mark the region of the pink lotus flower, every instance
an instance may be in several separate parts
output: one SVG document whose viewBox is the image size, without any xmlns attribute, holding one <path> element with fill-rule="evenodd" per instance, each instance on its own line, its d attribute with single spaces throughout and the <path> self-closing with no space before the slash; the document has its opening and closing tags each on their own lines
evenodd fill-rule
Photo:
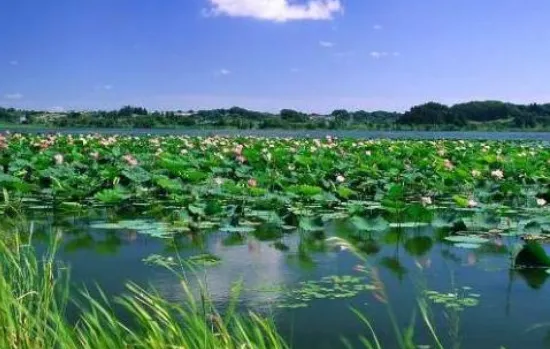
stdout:
<svg viewBox="0 0 550 349">
<path fill-rule="evenodd" d="M 0 150 L 5 149 L 9 148 L 8 147 L 7 140 L 6 142 L 6 137 L 0 134 Z"/>
<path fill-rule="evenodd" d="M 454 169 L 454 165 L 450 160 L 446 159 L 444 161 L 444 165 L 446 169 L 450 170 Z"/>
<path fill-rule="evenodd" d="M 129 154 L 124 156 L 123 157 L 123 161 L 124 159 L 127 163 L 129 165 L 133 167 L 138 165 L 138 162 L 136 158 Z"/>
<path fill-rule="evenodd" d="M 240 155 L 239 154 L 236 158 L 236 160 L 242 164 L 242 163 L 246 162 L 246 158 L 244 156 Z"/>
<path fill-rule="evenodd" d="M 236 155 L 241 156 L 242 154 L 242 153 L 244 146 L 240 144 L 235 147 L 234 152 Z"/>
<path fill-rule="evenodd" d="M 257 185 L 257 180 L 252 178 L 247 181 L 249 182 L 247 182 L 250 187 L 256 187 Z"/>
</svg>

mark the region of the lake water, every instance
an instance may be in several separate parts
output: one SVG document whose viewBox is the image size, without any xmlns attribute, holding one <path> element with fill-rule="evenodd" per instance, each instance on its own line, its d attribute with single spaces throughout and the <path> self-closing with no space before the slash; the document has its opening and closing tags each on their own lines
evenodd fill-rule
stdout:
<svg viewBox="0 0 550 349">
<path fill-rule="evenodd" d="M 242 278 L 245 287 L 240 297 L 242 307 L 273 316 L 286 339 L 297 349 L 319 348 L 343 348 L 341 337 L 349 338 L 353 344 L 359 335 L 369 335 L 366 326 L 360 323 L 349 307 L 355 307 L 370 319 L 384 348 L 397 348 L 387 307 L 368 289 L 350 295 L 349 290 L 358 285 L 371 284 L 373 279 L 362 279 L 366 275 L 358 270 L 358 265 L 374 268 L 388 293 L 389 303 L 400 327 L 407 326 L 416 310 L 417 344 L 432 344 L 418 313 L 417 299 L 426 289 L 452 295 L 457 289 L 479 300 L 479 304 L 456 311 L 429 301 L 440 336 L 448 348 L 542 348 L 550 346 L 550 327 L 530 328 L 548 322 L 550 286 L 546 281 L 550 275 L 544 270 L 510 271 L 509 241 L 498 241 L 477 249 L 459 248 L 441 239 L 440 228 L 425 226 L 409 228 L 392 228 L 369 236 L 361 245 L 368 254 L 366 264 L 348 250 L 331 246 L 300 231 L 271 235 L 267 232 L 246 234 L 242 240 L 232 238 L 228 233 L 214 230 L 203 237 L 182 234 L 174 239 L 161 239 L 130 229 L 106 229 L 97 223 L 105 222 L 106 214 L 81 218 L 59 217 L 41 213 L 34 216 L 34 241 L 45 241 L 54 233 L 63 236 L 58 257 L 71 266 L 73 284 L 93 286 L 96 281 L 110 296 L 123 293 L 125 282 L 132 281 L 142 285 L 152 285 L 165 297 L 176 302 L 182 300 L 183 294 L 178 278 L 162 267 L 145 264 L 142 260 L 153 254 L 186 257 L 206 252 L 219 256 L 220 264 L 198 269 L 196 276 L 203 281 L 216 304 L 222 309 L 227 304 L 230 284 Z M 290 291 L 302 289 L 313 281 L 317 285 L 341 290 L 313 298 L 295 309 L 278 306 L 297 304 Z M 324 224 L 325 237 L 346 235 L 349 227 L 344 221 L 337 220 Z M 335 276 L 353 282 L 329 282 Z M 138 216 L 123 219 L 145 219 Z"/>
<path fill-rule="evenodd" d="M 374 139 L 455 139 L 512 140 L 527 140 L 550 141 L 550 132 L 498 132 L 468 131 L 464 132 L 456 131 L 373 131 L 352 130 L 348 131 L 334 130 L 239 130 L 231 129 L 227 130 L 197 129 L 113 129 L 81 128 L 75 129 L 65 128 L 61 129 L 53 128 L 41 128 L 11 127 L 1 126 L 0 131 L 7 131 L 25 133 L 47 134 L 51 133 L 74 134 L 91 134 L 95 133 L 129 135 L 155 135 L 159 136 L 166 135 L 209 136 L 215 135 L 226 136 L 250 136 L 273 137 L 321 138 L 330 135 L 341 138 Z"/>
</svg>

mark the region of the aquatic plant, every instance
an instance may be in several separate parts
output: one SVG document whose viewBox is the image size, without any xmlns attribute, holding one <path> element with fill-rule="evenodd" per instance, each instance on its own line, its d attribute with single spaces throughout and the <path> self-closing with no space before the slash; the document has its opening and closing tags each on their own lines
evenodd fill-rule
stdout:
<svg viewBox="0 0 550 349">
<path fill-rule="evenodd" d="M 350 201 L 377 202 L 396 215 L 403 208 L 401 203 L 415 201 L 428 208 L 444 202 L 460 207 L 472 208 L 495 202 L 522 207 L 527 202 L 542 209 L 549 196 L 545 187 L 549 182 L 546 163 L 550 158 L 550 149 L 542 143 L 460 141 L 360 140 L 327 138 L 323 140 L 280 138 L 226 137 L 198 137 L 176 136 L 154 137 L 82 135 L 13 135 L 4 137 L 5 146 L 0 151 L 3 167 L 0 179 L 0 186 L 15 198 L 34 197 L 53 202 L 84 202 L 111 205 L 139 201 L 165 200 L 188 205 L 206 202 L 241 203 L 254 207 L 267 196 L 284 202 L 287 209 L 296 204 L 315 203 L 322 208 L 341 206 Z"/>
<path fill-rule="evenodd" d="M 124 309 L 133 321 L 130 325 L 115 314 L 112 303 L 100 291 L 97 299 L 84 289 L 81 293 L 78 320 L 70 323 L 66 316 L 68 304 L 73 300 L 68 283 L 68 271 L 55 261 L 53 252 L 38 260 L 31 246 L 19 244 L 9 247 L 0 241 L 0 348 L 11 349 L 58 348 L 62 349 L 123 348 L 205 348 L 217 349 L 222 348 L 235 349 L 288 348 L 276 331 L 272 321 L 252 313 L 240 315 L 230 308 L 226 314 L 219 314 L 205 296 L 198 302 L 182 279 L 182 291 L 186 299 L 183 304 L 173 304 L 162 298 L 155 292 L 131 283 L 127 286 L 128 293 L 116 299 L 116 304 Z"/>
</svg>

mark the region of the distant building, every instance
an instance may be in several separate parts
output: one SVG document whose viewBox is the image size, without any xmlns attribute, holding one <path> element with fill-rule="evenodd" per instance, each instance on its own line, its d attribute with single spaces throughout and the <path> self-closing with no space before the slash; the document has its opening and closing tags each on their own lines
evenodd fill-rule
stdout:
<svg viewBox="0 0 550 349">
<path fill-rule="evenodd" d="M 327 120 L 332 119 L 332 116 L 330 115 L 314 113 L 312 113 L 308 115 L 310 120 L 317 119 L 323 119 Z"/>
<path fill-rule="evenodd" d="M 186 117 L 194 115 L 194 113 L 187 111 L 189 112 L 180 111 L 178 111 L 173 115 L 177 116 Z"/>
</svg>

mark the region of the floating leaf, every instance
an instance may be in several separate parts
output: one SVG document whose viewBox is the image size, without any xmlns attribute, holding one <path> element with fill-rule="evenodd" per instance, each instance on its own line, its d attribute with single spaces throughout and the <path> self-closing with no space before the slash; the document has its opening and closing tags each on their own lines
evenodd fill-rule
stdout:
<svg viewBox="0 0 550 349">
<path fill-rule="evenodd" d="M 219 229 L 222 230 L 220 231 L 231 233 L 247 233 L 254 232 L 256 229 L 254 227 L 248 226 L 225 226 Z"/>
<path fill-rule="evenodd" d="M 220 258 L 214 255 L 210 254 L 199 254 L 201 255 L 196 255 L 188 258 L 187 261 L 192 264 L 195 264 L 203 266 L 213 266 L 218 264 L 222 261 L 221 260 Z"/>
<path fill-rule="evenodd" d="M 471 235 L 452 235 L 454 236 L 449 236 L 445 237 L 445 240 L 448 241 L 456 243 L 477 244 L 483 244 L 489 242 L 489 240 L 488 239 L 477 236 Z"/>
<path fill-rule="evenodd" d="M 482 246 L 481 244 L 471 243 L 457 243 L 453 245 L 458 248 L 471 249 L 476 249 L 481 247 Z"/>
</svg>

